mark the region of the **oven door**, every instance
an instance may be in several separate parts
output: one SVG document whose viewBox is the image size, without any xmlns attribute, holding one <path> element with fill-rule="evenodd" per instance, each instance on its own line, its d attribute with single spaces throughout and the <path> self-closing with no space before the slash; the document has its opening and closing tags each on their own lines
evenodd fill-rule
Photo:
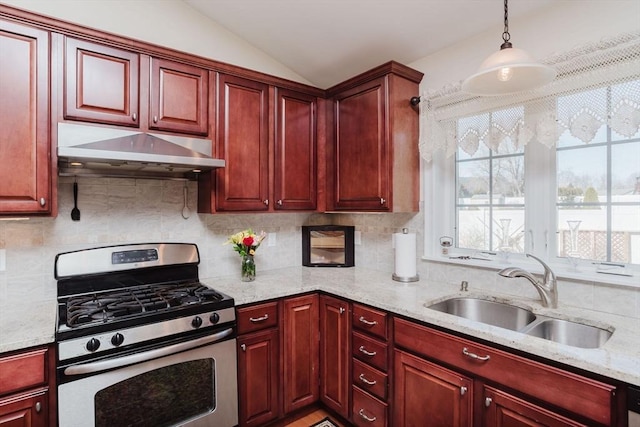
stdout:
<svg viewBox="0 0 640 427">
<path fill-rule="evenodd" d="M 233 329 L 189 341 L 122 357 L 64 367 L 66 382 L 58 386 L 59 427 L 167 426 L 187 426 L 192 427 L 209 426 L 230 427 L 238 424 L 237 405 L 237 384 L 236 339 L 225 337 L 233 334 Z M 76 380 L 71 379 L 76 375 L 84 377 Z"/>
</svg>

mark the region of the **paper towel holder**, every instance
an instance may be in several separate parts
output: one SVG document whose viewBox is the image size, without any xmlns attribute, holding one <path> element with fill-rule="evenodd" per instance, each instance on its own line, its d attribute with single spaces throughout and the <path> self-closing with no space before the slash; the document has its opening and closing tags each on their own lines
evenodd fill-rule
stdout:
<svg viewBox="0 0 640 427">
<path fill-rule="evenodd" d="M 392 280 L 406 283 L 419 281 L 419 276 L 417 273 L 413 276 L 409 277 L 400 276 L 398 275 L 394 272 L 392 275 Z M 402 230 L 402 234 L 408 234 L 408 230 L 407 228 L 403 228 Z"/>
</svg>

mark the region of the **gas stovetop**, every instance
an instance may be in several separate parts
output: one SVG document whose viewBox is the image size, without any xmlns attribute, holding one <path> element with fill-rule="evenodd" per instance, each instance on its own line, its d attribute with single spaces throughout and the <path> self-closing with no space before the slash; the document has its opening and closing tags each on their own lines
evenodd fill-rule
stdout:
<svg viewBox="0 0 640 427">
<path fill-rule="evenodd" d="M 131 345 L 192 334 L 200 334 L 217 329 L 235 327 L 234 299 L 199 282 L 198 273 L 199 253 L 195 244 L 161 243 L 111 246 L 64 253 L 56 256 L 55 270 L 58 292 L 58 322 L 56 337 L 61 353 L 73 357 L 118 350 Z"/>
</svg>

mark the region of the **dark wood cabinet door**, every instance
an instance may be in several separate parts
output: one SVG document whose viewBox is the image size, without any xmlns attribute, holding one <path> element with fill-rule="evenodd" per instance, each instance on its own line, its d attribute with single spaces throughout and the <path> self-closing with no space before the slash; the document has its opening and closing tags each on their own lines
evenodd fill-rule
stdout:
<svg viewBox="0 0 640 427">
<path fill-rule="evenodd" d="M 19 397 L 12 396 L 11 399 L 0 399 L 0 427 L 44 427 L 48 426 L 48 394 L 45 390 L 40 392 L 29 394 Z"/>
<path fill-rule="evenodd" d="M 393 417 L 394 421 L 393 425 L 397 427 L 421 426 L 440 427 L 453 427 L 472 426 L 473 414 L 473 381 L 469 378 L 447 369 L 399 350 L 394 350 L 394 357 L 395 366 L 394 371 Z"/>
<path fill-rule="evenodd" d="M 149 129 L 155 129 L 202 135 L 208 135 L 208 108 L 209 86 L 208 70 L 188 65 L 166 60 L 151 58 L 150 66 L 151 70 L 150 77 L 150 100 Z"/>
<path fill-rule="evenodd" d="M 78 120 L 135 127 L 139 127 L 139 55 L 136 53 L 67 37 L 65 43 L 65 56 L 64 89 L 65 93 L 64 110 L 64 118 Z"/>
<path fill-rule="evenodd" d="M 318 370 L 319 350 L 318 294 L 304 296 L 285 299 L 283 306 L 283 335 L 284 339 L 283 352 L 283 379 L 284 413 L 287 414 L 317 401 L 319 397 L 319 374 Z"/>
<path fill-rule="evenodd" d="M 52 199 L 49 117 L 49 32 L 0 20 L 0 50 L 2 57 L 0 68 L 0 214 L 43 213 L 51 213 Z"/>
<path fill-rule="evenodd" d="M 238 336 L 238 383 L 239 405 L 239 426 L 258 426 L 275 419 L 279 416 L 278 406 L 279 374 L 279 333 L 277 328 L 266 330 Z"/>
<path fill-rule="evenodd" d="M 216 208 L 220 211 L 267 211 L 269 206 L 269 183 L 268 156 L 269 96 L 268 85 L 251 80 L 220 74 L 218 86 L 218 121 L 217 154 L 226 161 L 225 167 L 217 170 L 216 193 Z"/>
<path fill-rule="evenodd" d="M 317 127 L 316 120 L 317 98 L 312 96 L 284 89 L 277 89 L 277 105 L 275 145 L 274 192 L 275 205 L 274 210 L 315 210 L 317 205 L 317 166 L 316 161 Z"/>
<path fill-rule="evenodd" d="M 345 418 L 349 418 L 349 400 L 350 376 L 349 371 L 350 351 L 349 338 L 350 334 L 349 315 L 349 304 L 343 300 L 323 295 L 320 298 L 320 344 L 321 378 L 320 382 L 321 386 L 320 395 L 321 401 L 328 407 Z"/>
<path fill-rule="evenodd" d="M 483 400 L 485 409 L 484 418 L 484 426 L 535 427 L 586 427 L 587 424 L 580 423 L 516 397 L 488 386 L 484 386 Z"/>
<path fill-rule="evenodd" d="M 385 211 L 389 210 L 389 188 L 391 173 L 388 145 L 386 107 L 386 89 L 385 78 L 379 78 L 345 91 L 335 97 L 335 136 L 334 157 L 335 179 L 333 191 L 334 195 L 334 208 L 338 210 L 362 210 Z"/>
</svg>

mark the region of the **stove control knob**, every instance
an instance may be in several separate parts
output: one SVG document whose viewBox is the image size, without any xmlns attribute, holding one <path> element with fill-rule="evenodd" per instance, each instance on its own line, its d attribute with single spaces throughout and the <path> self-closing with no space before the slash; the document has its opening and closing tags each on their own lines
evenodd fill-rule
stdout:
<svg viewBox="0 0 640 427">
<path fill-rule="evenodd" d="M 86 345 L 86 349 L 91 352 L 95 352 L 100 346 L 100 342 L 99 340 L 95 338 L 91 338 L 87 343 Z"/>
<path fill-rule="evenodd" d="M 197 329 L 198 328 L 202 325 L 203 321 L 202 320 L 199 316 L 196 316 L 192 321 L 191 323 L 192 327 Z"/>
<path fill-rule="evenodd" d="M 116 334 L 112 336 L 111 341 L 112 344 L 116 347 L 120 346 L 124 341 L 124 336 L 120 333 L 116 333 Z"/>
<path fill-rule="evenodd" d="M 215 325 L 216 324 L 219 322 L 220 318 L 219 314 L 217 313 L 212 313 L 210 317 L 210 322 Z"/>
</svg>

